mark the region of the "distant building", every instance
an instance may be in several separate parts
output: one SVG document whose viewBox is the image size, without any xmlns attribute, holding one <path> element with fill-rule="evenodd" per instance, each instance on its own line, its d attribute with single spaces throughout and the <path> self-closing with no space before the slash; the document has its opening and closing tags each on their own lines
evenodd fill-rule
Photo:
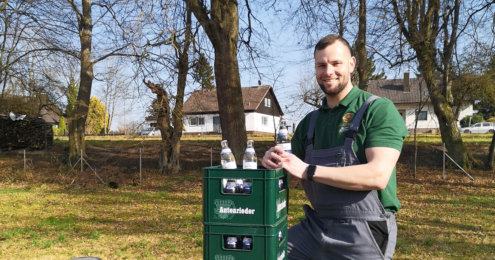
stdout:
<svg viewBox="0 0 495 260">
<path fill-rule="evenodd" d="M 422 78 L 409 78 L 409 73 L 404 73 L 404 79 L 382 80 L 370 80 L 368 87 L 368 92 L 378 96 L 390 99 L 395 105 L 397 109 L 404 119 L 406 125 L 409 130 L 414 130 L 415 118 L 416 118 L 415 113 L 418 109 L 420 101 L 426 102 L 421 111 L 418 118 L 418 132 L 439 132 L 439 124 L 431 103 L 428 98 L 429 94 L 426 84 Z M 456 125 L 460 126 L 460 120 L 467 116 L 473 116 L 473 106 L 472 102 L 467 102 L 462 105 L 458 120 Z"/>
<path fill-rule="evenodd" d="M 244 110 L 246 126 L 246 132 L 249 134 L 272 134 L 276 132 L 281 116 L 283 116 L 283 112 L 271 86 L 256 86 L 254 87 L 243 87 L 242 90 Z M 217 89 L 211 90 L 202 90 L 196 91 L 185 101 L 183 109 L 184 134 L 201 133 L 221 133 L 220 120 L 217 96 Z"/>
</svg>

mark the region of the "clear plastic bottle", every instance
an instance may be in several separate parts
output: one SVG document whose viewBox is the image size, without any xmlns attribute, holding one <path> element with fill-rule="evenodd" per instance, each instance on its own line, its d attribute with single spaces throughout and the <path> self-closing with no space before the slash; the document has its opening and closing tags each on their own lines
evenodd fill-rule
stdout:
<svg viewBox="0 0 495 260">
<path fill-rule="evenodd" d="M 277 146 L 279 146 L 286 152 L 291 153 L 291 144 L 290 139 L 288 133 L 287 127 L 285 119 L 281 119 L 278 133 L 277 138 Z"/>
<path fill-rule="evenodd" d="M 221 155 L 221 164 L 223 169 L 237 169 L 237 167 L 234 155 L 233 155 L 231 150 L 228 146 L 228 144 L 227 140 L 222 140 L 221 143 L 222 148 Z"/>
<path fill-rule="evenodd" d="M 257 169 L 257 158 L 253 145 L 253 140 L 248 140 L 247 143 L 247 148 L 244 155 L 243 160 L 243 169 Z"/>
</svg>

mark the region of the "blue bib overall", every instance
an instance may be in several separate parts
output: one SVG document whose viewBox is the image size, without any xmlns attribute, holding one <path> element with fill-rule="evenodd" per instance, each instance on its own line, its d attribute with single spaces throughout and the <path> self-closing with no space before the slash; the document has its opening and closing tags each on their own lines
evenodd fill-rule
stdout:
<svg viewBox="0 0 495 260">
<path fill-rule="evenodd" d="M 296 225 L 290 228 L 288 234 L 288 259 L 374 259 L 392 259 L 396 243 L 397 229 L 394 213 L 386 212 L 374 191 L 352 191 L 338 188 L 312 181 L 302 180 L 303 188 L 314 210 L 308 205 L 303 206 L 306 218 Z M 327 149 L 313 150 L 314 125 L 318 114 L 318 110 L 314 111 L 311 116 L 307 138 L 307 145 L 305 163 L 330 167 L 342 167 L 361 164 L 358 159 L 353 149 L 353 143 L 360 126 L 362 117 L 371 102 L 379 97 L 371 96 L 357 112 L 346 135 L 344 146 Z"/>
</svg>

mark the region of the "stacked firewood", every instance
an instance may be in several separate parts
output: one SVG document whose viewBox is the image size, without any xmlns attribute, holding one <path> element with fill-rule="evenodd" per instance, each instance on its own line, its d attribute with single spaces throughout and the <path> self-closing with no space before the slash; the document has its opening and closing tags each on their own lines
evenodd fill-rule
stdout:
<svg viewBox="0 0 495 260">
<path fill-rule="evenodd" d="M 0 115 L 0 151 L 28 148 L 33 149 L 43 149 L 53 145 L 53 134 L 52 127 L 39 117 L 22 116 L 17 118 L 12 116 Z"/>
</svg>

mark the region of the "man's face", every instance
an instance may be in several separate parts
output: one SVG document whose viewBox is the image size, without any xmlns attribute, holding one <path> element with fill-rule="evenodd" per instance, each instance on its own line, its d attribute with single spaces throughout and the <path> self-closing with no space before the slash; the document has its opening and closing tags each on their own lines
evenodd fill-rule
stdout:
<svg viewBox="0 0 495 260">
<path fill-rule="evenodd" d="M 317 50 L 314 55 L 315 57 L 315 62 L 316 78 L 320 87 L 325 94 L 331 96 L 337 95 L 350 84 L 350 74 L 353 72 L 355 63 L 355 58 L 351 56 L 349 49 L 344 44 L 337 40 L 336 42 L 328 46 L 322 50 Z"/>
</svg>

